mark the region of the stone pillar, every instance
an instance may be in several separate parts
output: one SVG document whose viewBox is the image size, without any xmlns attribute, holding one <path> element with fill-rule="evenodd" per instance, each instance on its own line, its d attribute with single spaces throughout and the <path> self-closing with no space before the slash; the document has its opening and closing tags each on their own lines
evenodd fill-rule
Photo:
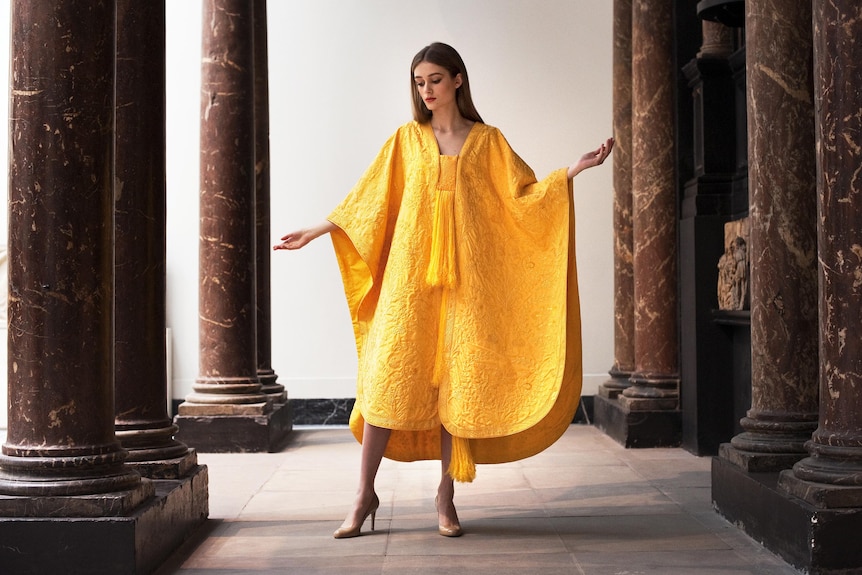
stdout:
<svg viewBox="0 0 862 575">
<path fill-rule="evenodd" d="M 698 58 L 727 58 L 733 53 L 733 29 L 721 23 L 707 20 L 702 20 L 702 43 L 701 48 L 697 55 Z"/>
<path fill-rule="evenodd" d="M 855 0 L 815 0 L 811 3 L 813 24 L 814 129 L 816 146 L 817 249 L 819 285 L 819 424 L 806 446 L 809 456 L 779 473 L 753 473 L 723 457 L 713 458 L 712 492 L 716 510 L 804 573 L 862 573 L 862 548 L 858 544 L 858 535 L 862 530 L 862 398 L 858 391 L 862 383 L 862 345 L 858 333 L 862 304 L 859 278 L 862 267 L 862 182 L 858 176 L 862 158 L 862 95 L 862 71 L 857 64 L 862 58 L 862 47 L 856 39 L 862 34 L 862 6 Z M 771 2 L 763 1 L 748 6 L 776 19 L 780 11 L 782 21 L 802 7 L 793 1 Z M 785 155 L 794 152 L 793 140 L 780 148 Z M 806 91 L 794 91 L 789 83 L 788 91 L 802 97 Z M 775 79 L 784 81 L 791 76 L 786 72 Z M 777 138 L 787 137 L 786 132 L 777 131 Z"/>
<path fill-rule="evenodd" d="M 744 431 L 722 448 L 722 456 L 751 471 L 777 471 L 788 468 L 805 455 L 804 444 L 816 427 L 818 403 L 817 374 L 818 370 L 816 185 L 812 64 L 811 3 L 781 2 L 748 2 L 746 15 L 749 160 L 751 297 L 752 395 L 751 408 L 741 422 Z M 781 19 L 765 8 L 780 5 Z"/>
<path fill-rule="evenodd" d="M 856 40 L 862 32 L 862 5 L 852 0 L 815 0 L 813 4 L 817 143 L 818 157 L 818 245 L 820 293 L 819 319 L 820 341 L 820 401 L 819 424 L 807 446 L 809 456 L 795 464 L 792 471 L 783 473 L 781 487 L 819 508 L 856 508 L 856 515 L 862 515 L 862 393 L 862 342 L 858 333 L 862 307 L 862 193 L 862 181 L 859 174 L 862 163 L 862 73 L 858 65 L 862 58 L 862 47 Z M 856 553 L 861 557 L 856 567 L 862 567 L 862 553 Z"/>
<path fill-rule="evenodd" d="M 669 0 L 620 0 L 615 5 L 614 87 L 615 125 L 618 149 L 615 153 L 615 312 L 617 323 L 615 331 L 615 364 L 610 381 L 603 384 L 594 402 L 594 422 L 597 427 L 627 447 L 649 447 L 680 444 L 680 416 L 678 394 L 676 223 L 677 219 L 674 132 L 675 123 L 674 4 Z M 622 383 L 618 380 L 628 372 L 628 382 Z M 630 57 L 627 33 L 630 28 Z M 630 21 L 627 12 L 629 3 L 631 7 Z"/>
<path fill-rule="evenodd" d="M 10 291 L 9 320 L 9 429 L 0 460 L 0 562 L 4 573 L 151 573 L 207 518 L 207 468 L 199 465 L 183 480 L 153 482 L 124 463 L 127 453 L 115 436 L 114 349 L 115 297 L 130 295 L 122 287 L 115 293 L 115 196 L 122 201 L 122 182 L 115 182 L 115 3 L 90 0 L 15 1 L 12 6 L 9 205 Z M 158 432 L 169 422 L 155 414 L 152 419 Z M 127 1 L 158 10 L 158 2 Z M 128 113 L 120 125 L 132 131 Z M 125 193 L 136 194 L 142 190 L 132 184 Z M 136 302 L 128 301 L 123 309 L 134 310 Z M 163 325 L 156 341 L 164 342 Z M 121 162 L 129 167 L 130 154 Z M 130 414 L 136 424 L 143 419 Z M 161 413 L 165 413 L 163 391 Z"/>
<path fill-rule="evenodd" d="M 116 124 L 115 177 L 117 189 L 115 204 L 115 361 L 116 435 L 129 453 L 128 460 L 142 475 L 152 478 L 179 477 L 186 474 L 196 463 L 195 454 L 173 437 L 177 430 L 167 411 L 167 355 L 165 341 L 166 312 L 165 113 L 165 0 L 117 0 Z"/>
<path fill-rule="evenodd" d="M 199 376 L 186 400 L 179 408 L 180 439 L 201 451 L 252 451 L 271 450 L 281 443 L 290 428 L 288 406 L 273 411 L 273 398 L 264 393 L 257 372 L 255 193 L 255 165 L 253 0 L 206 0 L 203 4 L 203 24 L 201 129 L 199 334 L 200 339 Z"/>
<path fill-rule="evenodd" d="M 266 0 L 254 0 L 254 85 L 255 187 L 256 228 L 257 344 L 257 373 L 262 385 L 262 391 L 277 403 L 283 403 L 288 399 L 284 386 L 277 383 L 277 375 L 272 367 L 271 358 L 271 282 L 270 193 L 269 112 L 267 27 Z"/>
<path fill-rule="evenodd" d="M 615 140 L 613 166 L 614 298 L 614 364 L 609 372 L 611 379 L 600 385 L 599 394 L 604 397 L 615 398 L 630 385 L 629 379 L 634 369 L 634 320 L 632 234 L 632 177 L 631 170 L 632 122 L 632 0 L 615 0 L 613 12 L 614 21 L 613 68 L 613 126 Z"/>
<path fill-rule="evenodd" d="M 261 385 L 256 373 L 256 309 L 254 199 L 254 141 L 252 0 L 209 0 L 204 2 L 204 34 L 202 70 L 200 228 L 200 364 L 200 375 L 187 402 L 201 404 L 222 404 L 236 407 L 239 413 L 264 413 L 271 407 L 261 391 Z"/>
<path fill-rule="evenodd" d="M 632 19 L 632 113 L 633 259 L 634 284 L 635 370 L 631 378 L 632 386 L 626 389 L 620 398 L 623 407 L 635 411 L 678 410 L 679 394 L 677 323 L 677 216 L 674 139 L 674 93 L 676 74 L 674 67 L 673 1 L 669 0 L 634 0 Z"/>
<path fill-rule="evenodd" d="M 14 496 L 0 498 L 0 516 L 58 517 L 123 515 L 154 494 L 152 485 L 124 463 L 126 454 L 114 435 L 113 340 L 113 232 L 114 2 L 58 0 L 51 2 L 14 1 L 12 12 L 9 203 L 9 412 L 8 435 L 0 456 L 0 494 Z"/>
</svg>

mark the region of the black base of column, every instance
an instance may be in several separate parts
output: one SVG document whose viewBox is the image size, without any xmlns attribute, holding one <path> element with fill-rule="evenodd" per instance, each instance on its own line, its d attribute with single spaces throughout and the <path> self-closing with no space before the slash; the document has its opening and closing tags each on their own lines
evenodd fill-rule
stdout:
<svg viewBox="0 0 862 575">
<path fill-rule="evenodd" d="M 620 404 L 618 400 L 606 398 L 598 395 L 594 399 L 594 425 L 615 440 L 628 448 L 675 447 L 681 445 L 681 412 L 677 410 L 669 410 L 647 411 L 629 410 Z"/>
<path fill-rule="evenodd" d="M 292 429 L 292 410 L 289 402 L 282 404 L 275 404 L 271 412 L 261 415 L 177 415 L 174 420 L 179 430 L 174 438 L 201 453 L 275 452 L 283 447 Z"/>
<path fill-rule="evenodd" d="M 858 543 L 858 534 L 862 532 L 862 509 L 856 508 L 837 510 L 820 509 L 777 489 L 779 473 L 750 473 L 717 456 L 712 462 L 712 498 L 717 511 L 730 522 L 740 527 L 745 533 L 794 566 L 811 575 L 841 574 L 862 572 L 862 547 Z"/>
<path fill-rule="evenodd" d="M 208 516 L 208 475 L 206 466 L 198 466 L 190 475 L 178 480 L 155 480 L 155 497 L 144 504 L 130 516 L 85 518 L 16 518 L 0 517 L 0 564 L 4 573 L 63 573 L 132 575 L 152 572 L 178 548 Z"/>
</svg>

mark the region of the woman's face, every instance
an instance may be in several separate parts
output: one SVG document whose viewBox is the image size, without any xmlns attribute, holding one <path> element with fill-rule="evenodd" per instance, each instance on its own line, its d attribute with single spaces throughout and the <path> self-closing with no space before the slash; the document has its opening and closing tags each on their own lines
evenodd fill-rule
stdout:
<svg viewBox="0 0 862 575">
<path fill-rule="evenodd" d="M 414 68 L 414 81 L 419 94 L 431 112 L 456 104 L 456 89 L 463 83 L 459 73 L 453 78 L 447 69 L 429 62 L 422 62 Z"/>
</svg>

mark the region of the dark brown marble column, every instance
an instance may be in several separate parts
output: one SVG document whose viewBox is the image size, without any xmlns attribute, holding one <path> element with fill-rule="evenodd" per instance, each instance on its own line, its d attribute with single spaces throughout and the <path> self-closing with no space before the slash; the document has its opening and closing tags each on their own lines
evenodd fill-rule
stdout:
<svg viewBox="0 0 862 575">
<path fill-rule="evenodd" d="M 613 166 L 614 297 L 614 364 L 609 373 L 612 378 L 600 385 L 599 394 L 604 397 L 615 398 L 630 385 L 629 379 L 635 367 L 634 354 L 634 322 L 632 232 L 632 185 L 631 162 L 632 138 L 632 0 L 615 0 L 613 11 L 614 22 L 613 33 L 613 123 L 615 140 Z"/>
<path fill-rule="evenodd" d="M 817 278 L 816 195 L 811 20 L 811 4 L 782 0 L 748 1 L 746 13 L 750 220 L 751 316 L 751 337 L 752 405 L 741 425 L 745 431 L 730 441 L 735 450 L 722 449 L 722 455 L 751 471 L 775 471 L 788 468 L 805 455 L 804 444 L 816 426 L 818 402 L 817 375 Z"/>
<path fill-rule="evenodd" d="M 634 0 L 632 18 L 632 171 L 633 205 L 634 338 L 635 370 L 631 378 L 633 385 L 623 391 L 619 401 L 628 410 L 677 410 L 679 401 L 677 322 L 677 219 L 674 138 L 674 92 L 676 77 L 673 46 L 673 2 L 669 0 Z"/>
<path fill-rule="evenodd" d="M 194 386 L 195 392 L 187 397 L 187 403 L 237 406 L 240 413 L 262 413 L 270 409 L 257 376 L 254 171 L 254 110 L 253 21 L 251 0 L 206 0 L 204 4 L 202 66 L 200 230 L 200 290 L 199 299 L 200 375 Z"/>
<path fill-rule="evenodd" d="M 116 435 L 129 453 L 128 461 L 143 475 L 151 478 L 180 477 L 196 464 L 196 456 L 172 436 L 178 431 L 167 412 L 166 293 L 165 130 L 165 0 L 117 0 L 116 135 L 115 179 L 117 188 L 115 208 L 115 365 Z"/>
<path fill-rule="evenodd" d="M 113 231 L 114 3 L 77 0 L 12 3 L 9 206 L 9 432 L 0 457 L 0 493 L 21 497 L 0 498 L 0 515 L 49 516 L 95 516 L 125 514 L 153 493 L 152 484 L 123 463 L 126 455 L 114 435 L 113 289 L 114 269 Z M 105 494 L 99 498 L 67 496 Z"/>
<path fill-rule="evenodd" d="M 203 21 L 200 190 L 200 269 L 199 304 L 200 374 L 185 402 L 179 406 L 179 439 L 201 451 L 271 451 L 290 431 L 289 404 L 275 404 L 276 394 L 264 394 L 258 372 L 255 170 L 254 33 L 253 0 L 206 0 L 203 4 Z"/>
<path fill-rule="evenodd" d="M 816 116 L 818 217 L 818 245 L 820 294 L 819 307 L 820 399 L 819 424 L 807 446 L 810 455 L 782 474 L 780 485 L 793 494 L 819 507 L 862 507 L 862 392 L 862 339 L 858 336 L 862 312 L 862 192 L 860 169 L 862 162 L 862 69 L 858 64 L 862 59 L 862 45 L 857 41 L 862 33 L 862 5 L 854 0 L 813 0 Z"/>
<path fill-rule="evenodd" d="M 266 0 L 254 0 L 254 85 L 255 165 L 256 247 L 257 322 L 257 373 L 262 385 L 262 391 L 278 403 L 283 403 L 287 398 L 284 386 L 277 383 L 277 376 L 271 364 L 271 274 L 270 201 L 269 104 L 268 73 L 267 20 Z"/>
</svg>

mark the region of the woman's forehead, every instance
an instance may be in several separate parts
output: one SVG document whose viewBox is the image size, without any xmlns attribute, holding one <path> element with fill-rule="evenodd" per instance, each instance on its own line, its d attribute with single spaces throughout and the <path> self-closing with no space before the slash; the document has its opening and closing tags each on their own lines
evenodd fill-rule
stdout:
<svg viewBox="0 0 862 575">
<path fill-rule="evenodd" d="M 414 77 L 427 77 L 436 74 L 448 75 L 448 71 L 446 68 L 430 62 L 422 61 L 414 69 Z"/>
</svg>

